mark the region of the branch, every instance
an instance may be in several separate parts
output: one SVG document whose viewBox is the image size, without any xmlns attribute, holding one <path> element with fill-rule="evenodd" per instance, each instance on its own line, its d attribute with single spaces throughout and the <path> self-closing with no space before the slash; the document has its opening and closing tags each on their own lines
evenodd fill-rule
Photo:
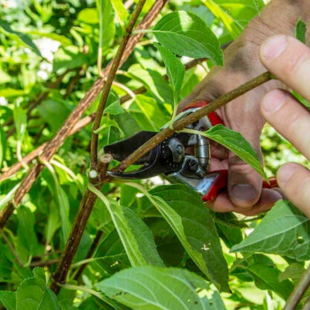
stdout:
<svg viewBox="0 0 310 310">
<path fill-rule="evenodd" d="M 177 131 L 179 131 L 203 117 L 218 109 L 226 104 L 249 91 L 255 88 L 272 79 L 271 73 L 266 72 L 240 86 L 234 90 L 224 95 L 213 101 L 205 107 L 200 109 L 184 118 L 181 119 L 174 123 L 173 124 L 173 130 L 168 127 L 163 130 L 156 135 L 135 151 L 124 160 L 120 163 L 121 164 L 112 170 L 115 171 L 123 171 L 152 149 L 157 145 Z"/>
<path fill-rule="evenodd" d="M 73 111 L 51 141 L 46 145 L 42 154 L 41 157 L 43 161 L 49 161 L 63 143 L 86 110 L 96 98 L 102 89 L 104 82 L 111 69 L 112 64 L 109 63 L 102 73 L 102 77 L 98 79 L 87 93 L 83 100 L 81 100 L 77 107 Z M 4 227 L 12 214 L 14 210 L 14 206 L 19 204 L 24 196 L 31 188 L 33 184 L 45 166 L 37 162 L 28 172 L 22 182 L 21 186 L 17 191 L 13 200 L 4 208 L 0 214 L 0 229 Z M 157 0 L 151 9 L 143 19 L 137 28 L 138 29 L 145 29 L 149 27 L 168 0 Z M 142 38 L 143 34 L 139 34 L 131 37 L 128 42 L 127 46 L 120 63 L 121 66 L 131 53 L 138 42 Z"/>
<path fill-rule="evenodd" d="M 38 267 L 44 267 L 53 265 L 59 263 L 60 259 L 58 258 L 54 259 L 52 259 L 44 261 L 42 261 L 32 262 L 30 265 L 31 268 Z"/>
<path fill-rule="evenodd" d="M 308 268 L 303 274 L 297 285 L 295 287 L 289 298 L 286 303 L 285 308 L 284 306 L 283 310 L 295 310 L 297 307 L 304 294 L 310 285 L 310 265 Z M 306 309 L 308 308 L 303 308 Z"/>
<path fill-rule="evenodd" d="M 125 50 L 131 35 L 134 27 L 141 12 L 146 1 L 147 0 L 139 0 L 139 1 L 128 23 L 126 30 L 126 34 L 123 38 L 118 49 L 105 84 L 104 85 L 102 94 L 97 110 L 94 122 L 92 134 L 91 145 L 91 169 L 96 169 L 97 165 L 98 141 L 99 134 L 94 132 L 100 127 L 100 125 L 103 113 L 115 76 L 118 69 Z"/>
</svg>

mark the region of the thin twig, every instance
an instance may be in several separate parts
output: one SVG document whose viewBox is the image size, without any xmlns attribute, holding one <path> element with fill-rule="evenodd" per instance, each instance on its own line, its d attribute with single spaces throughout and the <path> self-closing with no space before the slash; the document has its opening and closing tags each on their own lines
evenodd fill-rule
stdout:
<svg viewBox="0 0 310 310">
<path fill-rule="evenodd" d="M 32 262 L 30 265 L 31 268 L 38 267 L 44 267 L 53 265 L 59 263 L 60 259 L 58 258 L 54 259 L 52 259 L 44 261 L 42 261 Z"/>
<path fill-rule="evenodd" d="M 110 62 L 103 71 L 102 75 L 103 77 L 98 79 L 87 93 L 83 100 L 81 101 L 70 115 L 51 141 L 46 145 L 42 154 L 41 158 L 46 161 L 49 161 L 61 146 L 81 117 L 94 100 L 95 100 L 102 89 L 104 82 L 104 80 L 107 76 L 111 68 L 111 64 Z M 13 200 L 9 202 L 5 208 L 4 207 L 0 214 L 0 229 L 4 227 L 12 214 L 14 210 L 14 206 L 19 204 L 24 196 L 31 188 L 33 184 L 45 166 L 38 162 L 36 162 L 34 166 L 29 170 L 22 183 Z M 168 0 L 157 0 L 149 11 L 140 23 L 137 29 L 145 29 L 149 27 Z M 127 47 L 123 55 L 120 65 L 124 63 L 131 53 L 138 42 L 142 38 L 143 34 L 130 37 Z"/>
<path fill-rule="evenodd" d="M 92 257 L 100 241 L 103 234 L 104 233 L 100 230 L 99 230 L 96 235 L 86 256 L 85 259 L 88 259 Z M 80 277 L 85 269 L 87 265 L 88 264 L 84 264 L 82 265 L 81 265 L 74 277 L 74 280 L 78 281 Z"/>
<path fill-rule="evenodd" d="M 113 82 L 115 78 L 116 73 L 119 67 L 125 50 L 131 35 L 134 27 L 141 12 L 146 0 L 139 0 L 139 1 L 128 23 L 126 30 L 126 34 L 123 38 L 120 44 L 112 63 L 111 69 L 109 73 L 105 84 L 104 85 L 101 98 L 98 106 L 94 122 L 92 134 L 91 145 L 91 169 L 96 169 L 97 165 L 98 141 L 99 134 L 94 132 L 100 127 L 100 125 L 103 113 L 110 91 Z"/>
<path fill-rule="evenodd" d="M 24 265 L 21 259 L 16 251 L 14 247 L 8 238 L 5 234 L 3 230 L 0 231 L 3 238 L 8 245 L 11 251 L 15 257 L 17 261 L 20 266 L 24 267 Z"/>
<path fill-rule="evenodd" d="M 310 284 L 310 265 L 308 268 L 303 274 L 301 278 L 295 287 L 289 298 L 286 303 L 285 308 L 284 306 L 283 310 L 295 310 L 297 307 L 304 294 L 308 288 Z"/>
</svg>

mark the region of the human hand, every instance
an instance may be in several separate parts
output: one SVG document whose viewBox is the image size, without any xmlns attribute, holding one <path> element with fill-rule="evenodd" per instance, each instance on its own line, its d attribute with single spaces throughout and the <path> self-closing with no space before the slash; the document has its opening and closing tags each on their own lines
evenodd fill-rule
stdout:
<svg viewBox="0 0 310 310">
<path fill-rule="evenodd" d="M 296 39 L 282 35 L 278 35 L 269 39 L 262 45 L 260 54 L 261 60 L 265 67 L 289 87 L 296 91 L 310 102 L 310 49 Z M 281 134 L 287 139 L 310 161 L 310 112 L 305 108 L 289 93 L 280 89 L 276 89 L 266 94 L 263 99 L 261 105 L 261 111 L 266 120 Z M 302 212 L 310 218 L 310 174 L 309 170 L 301 165 L 294 163 L 287 163 L 280 168 L 277 174 L 278 183 L 288 199 L 292 201 Z"/>
<path fill-rule="evenodd" d="M 306 22 L 309 18 L 310 1 L 292 1 L 273 0 L 248 26 L 240 37 L 225 50 L 225 66 L 222 68 L 214 67 L 208 75 L 194 90 L 191 94 L 180 103 L 179 111 L 192 102 L 201 99 L 209 102 L 230 91 L 262 73 L 266 70 L 259 59 L 259 47 L 269 37 L 278 33 L 294 34 L 296 21 L 301 16 Z M 228 184 L 227 193 L 221 193 L 209 207 L 218 212 L 238 212 L 247 215 L 252 215 L 266 211 L 272 207 L 277 200 L 283 198 L 278 190 L 262 189 L 262 179 L 257 172 L 232 153 L 217 145 L 212 144 L 212 152 L 211 171 L 223 169 L 228 169 Z M 286 87 L 282 82 L 271 81 L 240 97 L 217 111 L 223 121 L 225 126 L 241 133 L 251 144 L 262 162 L 262 157 L 260 145 L 260 135 L 265 122 L 260 112 L 260 103 L 264 95 L 271 90 Z M 274 20 L 275 15 L 280 19 Z"/>
</svg>

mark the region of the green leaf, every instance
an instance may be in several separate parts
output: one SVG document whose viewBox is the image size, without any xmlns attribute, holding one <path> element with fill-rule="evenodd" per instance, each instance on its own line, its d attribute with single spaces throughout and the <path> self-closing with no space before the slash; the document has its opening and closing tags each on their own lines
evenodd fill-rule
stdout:
<svg viewBox="0 0 310 310">
<path fill-rule="evenodd" d="M 257 154 L 252 147 L 248 141 L 238 132 L 232 130 L 222 125 L 216 125 L 204 133 L 200 133 L 204 136 L 222 145 L 234 153 L 258 172 L 264 179 L 268 180 L 268 179 L 261 165 Z M 189 132 L 191 130 L 184 130 Z"/>
<path fill-rule="evenodd" d="M 241 228 L 230 223 L 236 221 L 237 221 L 237 217 L 232 213 L 217 213 L 216 216 L 215 221 L 218 233 L 221 238 L 225 243 L 228 248 L 230 248 L 234 245 L 240 243 L 243 239 Z"/>
<path fill-rule="evenodd" d="M 26 128 L 27 124 L 27 116 L 25 111 L 21 106 L 19 102 L 16 102 L 13 112 L 15 125 L 16 127 L 17 139 L 20 141 L 22 141 Z"/>
<path fill-rule="evenodd" d="M 0 280 L 1 282 L 5 282 L 8 280 L 7 279 L 11 278 L 12 273 L 13 269 L 13 262 L 14 258 L 12 253 L 8 246 L 9 245 L 4 245 L 0 240 Z M 1 296 L 0 299 L 1 301 Z"/>
<path fill-rule="evenodd" d="M 306 38 L 307 26 L 300 18 L 296 24 L 295 35 L 298 40 L 305 44 L 306 44 Z"/>
<path fill-rule="evenodd" d="M 61 227 L 61 221 L 58 208 L 58 205 L 55 205 L 55 203 L 52 203 L 49 208 L 48 221 L 47 220 L 46 231 L 46 243 L 49 245 L 57 229 Z"/>
<path fill-rule="evenodd" d="M 13 198 L 15 193 L 19 187 L 20 185 L 20 183 L 19 183 L 13 187 L 14 188 L 10 190 L 7 194 L 2 197 L 0 196 L 1 197 L 0 202 L 0 210 Z"/>
<path fill-rule="evenodd" d="M 89 57 L 87 54 L 81 53 L 78 46 L 77 46 L 71 45 L 73 46 L 60 47 L 54 55 L 53 66 L 53 70 L 54 72 L 60 69 L 71 69 L 80 67 L 83 65 L 88 63 Z"/>
<path fill-rule="evenodd" d="M 18 253 L 25 264 L 29 263 L 29 261 L 34 254 L 35 251 L 38 246 L 38 242 L 37 237 L 35 231 L 35 217 L 33 213 L 28 208 L 24 206 L 20 206 L 17 210 L 18 225 L 17 234 L 17 244 L 16 248 Z"/>
<path fill-rule="evenodd" d="M 124 6 L 123 2 L 120 0 L 110 0 L 117 15 L 119 19 L 122 26 L 124 26 L 126 21 L 128 17 L 128 13 L 125 7 Z"/>
<path fill-rule="evenodd" d="M 68 197 L 66 193 L 59 183 L 56 173 L 54 169 L 50 163 L 46 162 L 43 164 L 45 164 L 51 174 L 52 175 L 54 184 L 50 184 L 50 189 L 55 199 L 55 203 L 56 203 L 59 209 L 59 212 L 61 220 L 61 226 L 62 230 L 63 242 L 66 242 L 69 236 L 70 231 L 72 226 L 69 217 L 70 210 L 70 206 Z"/>
<path fill-rule="evenodd" d="M 11 81 L 11 76 L 4 71 L 0 69 L 0 84 L 5 84 Z"/>
<path fill-rule="evenodd" d="M 62 103 L 52 99 L 47 99 L 49 100 L 46 100 L 40 104 L 37 109 L 39 114 L 50 127 L 51 128 L 53 132 L 57 132 L 68 116 L 70 112 L 70 110 Z"/>
<path fill-rule="evenodd" d="M 7 310 L 16 310 L 16 294 L 15 292 L 5 291 L 0 291 L 0 300 L 3 305 L 6 309 Z"/>
<path fill-rule="evenodd" d="M 207 0 L 203 0 L 203 2 L 214 15 L 220 20 L 221 20 L 234 39 L 238 37 L 250 20 L 254 18 L 260 11 L 264 6 L 264 2 L 261 0 Z"/>
<path fill-rule="evenodd" d="M 96 287 L 109 297 L 133 309 L 138 310 L 156 309 L 183 310 L 194 309 L 199 310 L 216 309 L 221 310 L 225 309 L 224 305 L 219 296 L 218 292 L 211 290 L 209 284 L 201 278 L 193 273 L 183 269 L 171 268 L 162 268 L 147 266 L 126 269 L 97 284 Z M 198 291 L 204 290 L 209 294 L 204 294 L 201 298 Z M 212 305 L 216 300 L 216 308 Z"/>
<path fill-rule="evenodd" d="M 0 170 L 2 167 L 3 161 L 5 157 L 6 149 L 6 135 L 1 125 L 0 128 Z"/>
<path fill-rule="evenodd" d="M 145 70 L 140 65 L 136 64 L 129 68 L 127 75 L 132 78 L 140 82 L 155 98 L 157 102 L 165 103 L 169 103 L 173 104 L 174 102 L 172 89 L 162 75 L 158 72 L 154 70 L 149 69 Z"/>
<path fill-rule="evenodd" d="M 134 117 L 136 121 L 142 130 L 157 131 L 169 121 L 169 117 L 168 113 L 165 113 L 162 106 L 161 108 L 154 98 L 148 97 L 144 95 L 136 95 L 134 102 L 130 105 L 129 110 L 130 114 Z"/>
<path fill-rule="evenodd" d="M 13 97 L 17 97 L 22 96 L 26 94 L 26 91 L 24 90 L 8 88 L 0 90 L 0 97 L 10 98 Z"/>
<path fill-rule="evenodd" d="M 37 310 L 60 310 L 60 307 L 58 305 L 56 296 L 53 291 L 46 287 L 46 281 L 44 269 L 40 268 L 33 268 L 33 274 L 34 276 L 23 281 L 18 288 L 16 294 L 17 306 L 16 310 L 30 310 L 28 309 Z"/>
<path fill-rule="evenodd" d="M 118 129 L 118 130 L 120 134 L 120 136 L 123 140 L 124 136 L 124 134 L 118 123 L 114 120 L 109 119 L 109 120 L 104 121 L 103 125 L 101 126 L 96 130 L 94 130 L 95 133 L 99 133 L 102 130 L 109 127 L 116 127 L 114 128 Z"/>
<path fill-rule="evenodd" d="M 125 112 L 121 105 L 119 97 L 115 91 L 111 90 L 108 97 L 106 104 L 106 109 L 105 107 L 104 113 L 107 113 L 115 115 L 120 114 Z"/>
<path fill-rule="evenodd" d="M 96 24 L 99 22 L 98 13 L 97 15 L 97 10 L 93 8 L 86 8 L 82 10 L 81 10 L 78 15 L 77 18 L 78 21 L 83 23 L 90 24 Z"/>
<path fill-rule="evenodd" d="M 185 68 L 179 59 L 172 53 L 167 49 L 164 47 L 156 43 L 154 44 L 161 54 L 164 63 L 166 68 L 167 74 L 169 78 L 174 93 L 175 101 L 176 102 L 178 102 L 178 100 L 182 85 L 185 72 Z"/>
<path fill-rule="evenodd" d="M 219 287 L 224 291 L 228 291 L 228 275 L 227 264 L 223 256 L 219 238 L 211 215 L 209 211 L 205 206 L 200 196 L 192 190 L 183 185 L 179 185 L 160 186 L 148 193 L 143 187 L 135 183 L 125 183 L 128 185 L 140 189 L 146 196 L 168 223 L 175 233 L 190 257 L 204 274 Z M 151 207 L 147 205 L 147 201 L 143 201 L 144 209 L 148 210 Z"/>
<path fill-rule="evenodd" d="M 29 48 L 35 53 L 39 56 L 42 57 L 40 52 L 38 48 L 33 42 L 30 37 L 23 33 L 13 30 L 9 24 L 3 20 L 0 20 L 0 30 L 1 28 L 3 32 L 10 37 L 15 40 L 22 45 Z"/>
<path fill-rule="evenodd" d="M 289 279 L 290 279 L 295 283 L 297 283 L 300 279 L 303 274 L 306 270 L 301 264 L 297 263 L 293 263 L 286 268 L 284 272 L 282 272 L 279 276 L 279 281 L 283 281 Z M 307 289 L 310 290 L 310 288 Z"/>
<path fill-rule="evenodd" d="M 115 34 L 114 11 L 110 0 L 96 0 L 98 16 L 99 16 L 100 30 L 99 46 L 103 49 L 108 47 L 114 38 Z"/>
<path fill-rule="evenodd" d="M 254 279 L 255 283 L 257 287 L 263 290 L 272 290 L 285 300 L 287 300 L 291 293 L 294 287 L 292 283 L 289 280 L 279 281 L 279 277 L 281 273 L 279 270 L 272 266 L 264 265 L 256 264 L 258 265 L 252 265 L 246 268 L 247 270 Z"/>
<path fill-rule="evenodd" d="M 210 58 L 217 65 L 223 65 L 223 54 L 219 43 L 216 37 L 203 20 L 202 20 L 196 15 L 182 11 L 171 13 L 165 16 L 157 23 L 152 31 L 159 42 L 174 53 L 181 56 L 186 56 L 196 58 Z"/>
<path fill-rule="evenodd" d="M 122 269 L 130 267 L 130 263 L 127 256 L 124 248 L 120 238 L 116 229 L 114 229 L 105 237 L 99 246 L 94 256 L 95 261 L 97 265 L 99 265 L 104 273 L 113 274 L 118 271 Z"/>
<path fill-rule="evenodd" d="M 127 208 L 122 208 L 116 201 L 108 201 L 106 197 L 98 190 L 93 186 L 89 184 L 89 189 L 99 197 L 109 211 L 112 219 L 132 266 L 150 265 L 163 266 L 162 261 L 157 252 L 155 243 L 152 235 L 149 229 L 143 221 L 131 210 Z"/>
<path fill-rule="evenodd" d="M 281 200 L 277 202 L 273 208 L 268 213 L 250 235 L 242 242 L 231 249 L 232 252 L 255 253 L 260 252 L 270 254 L 275 254 L 289 257 L 298 261 L 304 261 L 310 259 L 310 230 L 309 219 L 300 211 L 289 202 Z"/>
</svg>

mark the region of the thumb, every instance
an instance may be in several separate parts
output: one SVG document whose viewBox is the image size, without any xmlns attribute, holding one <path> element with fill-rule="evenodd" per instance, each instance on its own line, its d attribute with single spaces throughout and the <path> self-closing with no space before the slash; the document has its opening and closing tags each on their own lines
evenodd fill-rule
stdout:
<svg viewBox="0 0 310 310">
<path fill-rule="evenodd" d="M 261 195 L 262 187 L 262 177 L 249 165 L 232 152 L 229 152 L 228 159 L 228 191 L 229 197 L 233 204 L 238 207 L 247 209 L 253 207 L 258 201 Z M 235 123 L 231 125 L 232 129 L 240 132 L 245 139 L 249 142 L 257 154 L 262 165 L 262 153 L 260 145 L 260 136 L 263 125 L 256 124 L 245 122 L 240 122 L 242 123 L 241 127 Z"/>
</svg>

